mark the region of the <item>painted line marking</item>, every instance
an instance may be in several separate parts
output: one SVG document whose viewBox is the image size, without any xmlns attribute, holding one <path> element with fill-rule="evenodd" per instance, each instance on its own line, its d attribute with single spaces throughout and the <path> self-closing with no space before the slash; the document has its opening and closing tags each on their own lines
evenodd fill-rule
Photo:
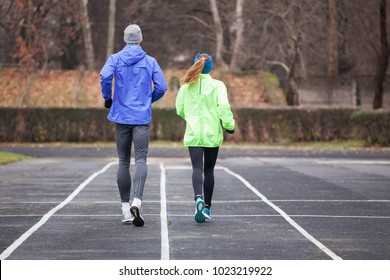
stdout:
<svg viewBox="0 0 390 280">
<path fill-rule="evenodd" d="M 269 201 L 276 202 L 326 202 L 324 203 L 329 202 L 331 203 L 336 202 L 355 203 L 389 203 L 390 201 L 390 200 L 325 200 L 307 199 L 289 199 L 291 200 L 285 199 L 287 200 L 271 200 Z"/>
<path fill-rule="evenodd" d="M 326 202 L 332 203 L 336 202 L 355 203 L 390 203 L 390 200 L 346 200 L 332 199 L 328 200 L 320 199 L 269 199 L 269 201 L 274 202 L 315 202 L 328 203 Z M 214 203 L 218 203 L 222 204 L 227 203 L 252 203 L 265 202 L 262 200 L 257 199 L 255 200 L 228 200 L 224 201 L 218 200 L 212 202 Z M 73 201 L 68 204 L 118 204 L 118 201 Z M 30 202 L 26 201 L 14 202 L 0 202 L 0 204 L 13 204 L 11 205 L 18 204 L 57 204 L 61 201 L 55 202 L 42 202 L 34 201 Z M 184 204 L 193 203 L 193 201 L 189 200 L 174 201 L 166 200 L 166 203 L 179 204 Z M 143 200 L 142 203 L 161 203 L 161 201 L 157 200 Z"/>
<path fill-rule="evenodd" d="M 170 166 L 166 166 L 165 169 L 168 170 L 192 170 L 192 166 L 188 165 L 172 165 Z M 215 166 L 214 170 L 223 170 L 223 167 L 219 166 Z"/>
<path fill-rule="evenodd" d="M 160 180 L 160 198 L 161 204 L 160 210 L 161 232 L 161 260 L 169 260 L 169 248 L 168 227 L 167 209 L 166 194 L 166 170 L 163 163 L 161 161 L 160 166 L 161 175 Z"/>
<path fill-rule="evenodd" d="M 10 256 L 21 244 L 25 241 L 36 231 L 48 221 L 55 213 L 66 205 L 75 197 L 90 183 L 99 175 L 103 173 L 109 169 L 113 165 L 117 162 L 110 162 L 103 167 L 103 168 L 98 171 L 94 173 L 89 177 L 82 183 L 63 201 L 44 215 L 40 220 L 15 241 L 6 249 L 2 252 L 0 256 L 0 260 L 4 260 Z"/>
<path fill-rule="evenodd" d="M 342 218 L 365 219 L 390 219 L 390 216 L 356 216 L 334 215 L 308 215 L 294 214 L 290 214 L 289 217 L 302 217 L 325 218 Z M 111 217 L 120 217 L 123 215 L 115 214 L 54 214 L 53 217 Z M 281 215 L 275 214 L 235 214 L 229 215 L 213 214 L 214 217 L 224 217 L 228 218 L 237 217 L 281 217 Z M 0 215 L 0 217 L 42 217 L 42 215 L 36 215 L 33 214 L 29 215 Z M 193 214 L 179 214 L 169 213 L 169 216 L 176 217 L 193 217 Z M 161 213 L 150 213 L 142 215 L 146 216 L 157 216 L 161 217 Z"/>
<path fill-rule="evenodd" d="M 294 215 L 288 215 L 291 217 L 299 217 L 320 218 L 344 218 L 363 219 L 390 219 L 390 216 L 350 216 L 330 215 L 296 215 L 292 214 Z M 273 214 L 252 214 L 232 215 L 223 215 L 213 214 L 213 217 L 233 218 L 236 217 L 281 217 L 281 215 Z M 194 215 L 186 214 L 169 214 L 169 216 L 180 217 L 191 217 Z"/>
<path fill-rule="evenodd" d="M 296 214 L 298 215 L 293 214 L 288 216 L 293 217 L 299 217 L 320 218 L 344 218 L 363 219 L 390 219 L 390 216 L 353 216 L 331 215 L 304 215 Z M 226 218 L 239 217 L 281 217 L 280 215 L 274 214 L 253 214 L 231 215 L 223 215 L 213 214 L 213 217 L 222 217 Z M 169 216 L 178 217 L 193 217 L 193 214 L 169 214 Z M 159 214 L 149 214 L 149 216 L 156 216 Z"/>
<path fill-rule="evenodd" d="M 319 164 L 327 164 L 331 165 L 336 164 L 348 164 L 367 165 L 390 165 L 390 161 L 382 160 L 316 160 L 315 162 Z"/>
<path fill-rule="evenodd" d="M 329 256 L 334 260 L 342 260 L 342 258 L 337 255 L 328 248 L 326 246 L 316 239 L 311 235 L 304 229 L 299 225 L 288 215 L 281 209 L 278 207 L 267 198 L 248 182 L 248 181 L 238 174 L 225 167 L 223 167 L 225 171 L 238 179 L 249 189 L 253 192 L 259 197 L 267 204 L 271 207 L 277 212 L 289 223 L 295 228 L 305 237 L 314 244 L 321 250 Z"/>
</svg>

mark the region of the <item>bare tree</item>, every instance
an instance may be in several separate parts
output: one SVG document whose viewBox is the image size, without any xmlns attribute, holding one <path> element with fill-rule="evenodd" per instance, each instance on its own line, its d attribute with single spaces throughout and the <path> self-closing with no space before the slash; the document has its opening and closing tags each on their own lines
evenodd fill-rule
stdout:
<svg viewBox="0 0 390 280">
<path fill-rule="evenodd" d="M 258 29 L 248 30 L 251 38 L 256 38 L 257 48 L 251 47 L 252 59 L 258 61 L 255 67 L 277 73 L 282 82 L 284 88 L 287 104 L 295 106 L 300 104 L 298 86 L 298 81 L 306 77 L 307 68 L 304 54 L 309 53 L 320 53 L 313 48 L 318 44 L 310 34 L 314 28 L 317 34 L 319 29 L 325 29 L 320 26 L 325 23 L 321 11 L 323 5 L 320 1 L 300 0 L 292 0 L 290 1 L 278 0 L 266 1 L 257 4 L 256 6 L 252 3 L 251 9 L 257 11 L 257 15 Z"/>
<path fill-rule="evenodd" d="M 296 72 L 299 60 L 299 45 L 301 38 L 300 33 L 302 22 L 301 20 L 303 16 L 300 9 L 304 1 L 300 0 L 293 0 L 287 5 L 282 5 L 278 2 L 272 3 L 268 9 L 266 9 L 269 19 L 266 24 L 275 24 L 280 28 L 279 31 L 285 39 L 285 43 L 278 42 L 271 43 L 268 47 L 279 49 L 282 53 L 279 59 L 267 59 L 264 61 L 268 64 L 281 66 L 284 71 L 285 69 L 287 76 L 286 100 L 289 105 L 299 105 L 299 95 L 297 81 L 298 76 Z M 275 53 L 270 53 L 275 57 Z M 276 43 L 277 46 L 273 45 Z"/>
<path fill-rule="evenodd" d="M 338 58 L 339 58 L 338 49 L 338 39 L 339 35 L 338 28 L 338 15 L 337 0 L 328 0 L 328 75 L 333 76 L 338 74 L 339 63 Z"/>
<path fill-rule="evenodd" d="M 106 57 L 109 57 L 114 51 L 115 28 L 115 22 L 116 4 L 116 0 L 109 0 L 109 8 L 108 27 L 107 42 L 107 46 Z"/>
<path fill-rule="evenodd" d="M 14 45 L 7 55 L 13 58 L 19 63 L 22 68 L 30 67 L 33 63 L 38 69 L 45 69 L 52 60 L 58 60 L 61 55 L 66 52 L 65 45 L 67 41 L 77 38 L 80 29 L 78 24 L 77 5 L 78 0 L 58 1 L 46 1 L 18 0 L 16 1 L 6 0 L 0 9 L 0 19 L 3 23 L 2 28 L 7 34 L 4 38 L 8 45 Z"/>
<path fill-rule="evenodd" d="M 84 47 L 85 51 L 87 68 L 89 70 L 93 70 L 95 69 L 94 62 L 94 49 L 92 39 L 91 30 L 88 12 L 88 0 L 79 0 L 79 4 L 81 13 L 81 22 L 83 34 L 84 43 Z"/>
<path fill-rule="evenodd" d="M 380 20 L 380 43 L 381 41 L 380 49 L 380 53 L 378 54 L 378 58 L 376 74 L 375 79 L 375 92 L 373 104 L 374 109 L 383 108 L 383 97 L 384 83 L 389 62 L 390 51 L 387 36 L 387 0 L 380 0 L 379 5 L 380 17 L 379 22 Z"/>
<path fill-rule="evenodd" d="M 339 72 L 338 70 L 339 66 L 338 35 L 339 37 L 338 28 L 338 15 L 337 0 L 328 0 L 328 60 L 328 68 L 327 91 L 327 100 L 329 106 L 332 102 L 333 91 L 334 83 L 334 78 Z"/>
<path fill-rule="evenodd" d="M 18 61 L 22 71 L 27 77 L 27 81 L 21 102 L 21 106 L 24 107 L 29 106 L 30 100 L 30 92 L 36 76 L 36 71 L 41 67 L 45 68 L 47 64 L 47 56 L 46 47 L 41 37 L 41 27 L 43 19 L 47 14 L 47 10 L 43 6 L 44 2 L 40 1 L 34 2 L 30 0 L 26 1 L 21 1 L 19 0 L 14 11 L 16 20 L 11 25 L 11 29 L 15 30 L 17 34 L 16 37 L 16 48 L 13 55 Z"/>
<path fill-rule="evenodd" d="M 239 56 L 242 43 L 243 39 L 244 24 L 243 15 L 244 0 L 237 0 L 236 3 L 236 36 L 231 59 L 230 64 L 230 70 L 235 71 L 241 70 L 240 69 L 237 62 L 238 62 L 238 56 Z"/>
<path fill-rule="evenodd" d="M 351 0 L 347 2 L 349 10 L 353 10 L 353 13 L 348 14 L 349 20 L 351 24 L 348 32 L 355 41 L 351 42 L 351 46 L 348 50 L 348 54 L 354 62 L 354 72 L 363 76 L 358 81 L 358 86 L 364 89 L 366 96 L 373 92 L 374 96 L 371 102 L 372 108 L 377 109 L 383 107 L 383 101 L 384 83 L 386 79 L 386 74 L 388 66 L 390 53 L 387 28 L 388 28 L 388 17 L 387 0 L 378 0 L 366 2 L 366 1 Z M 352 28 L 356 26 L 356 30 Z"/>
<path fill-rule="evenodd" d="M 226 63 L 223 58 L 224 46 L 224 41 L 223 30 L 217 4 L 217 0 L 210 0 L 210 6 L 212 14 L 215 27 L 216 37 L 216 58 L 217 62 L 221 67 L 224 71 L 228 69 L 228 67 Z"/>
<path fill-rule="evenodd" d="M 4 30 L 9 31 L 9 29 L 7 23 L 7 18 L 12 11 L 12 10 L 16 8 L 14 6 L 16 2 L 17 1 L 11 1 L 10 0 L 2 2 L 2 6 L 0 10 L 0 27 L 6 29 Z"/>
</svg>

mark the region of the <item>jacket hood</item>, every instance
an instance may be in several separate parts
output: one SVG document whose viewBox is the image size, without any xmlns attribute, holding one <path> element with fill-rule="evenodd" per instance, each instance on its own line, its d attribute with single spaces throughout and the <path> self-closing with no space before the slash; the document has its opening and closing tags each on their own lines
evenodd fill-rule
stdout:
<svg viewBox="0 0 390 280">
<path fill-rule="evenodd" d="M 127 65 L 132 65 L 137 63 L 141 60 L 146 56 L 146 52 L 141 48 L 141 46 L 130 44 L 129 44 L 124 47 L 124 48 L 119 54 L 120 59 Z"/>
</svg>

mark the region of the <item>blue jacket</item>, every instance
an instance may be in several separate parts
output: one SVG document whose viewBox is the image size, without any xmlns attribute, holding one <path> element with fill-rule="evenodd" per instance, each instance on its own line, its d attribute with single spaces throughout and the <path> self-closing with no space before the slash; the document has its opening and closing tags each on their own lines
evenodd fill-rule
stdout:
<svg viewBox="0 0 390 280">
<path fill-rule="evenodd" d="M 102 90 L 102 96 L 106 101 L 112 97 L 112 84 L 113 76 L 115 80 L 113 102 L 108 117 L 109 120 L 116 123 L 137 125 L 150 124 L 152 112 L 151 104 L 161 98 L 167 89 L 167 84 L 163 73 L 156 60 L 152 57 L 147 55 L 140 46 L 128 44 L 119 52 L 110 56 L 99 74 L 101 78 L 100 82 Z M 152 86 L 153 81 L 154 87 Z"/>
</svg>

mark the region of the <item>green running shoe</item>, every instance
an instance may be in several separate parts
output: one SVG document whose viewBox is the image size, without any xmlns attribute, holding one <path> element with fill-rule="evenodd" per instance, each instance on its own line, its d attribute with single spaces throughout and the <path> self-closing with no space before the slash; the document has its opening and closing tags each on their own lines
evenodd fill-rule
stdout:
<svg viewBox="0 0 390 280">
<path fill-rule="evenodd" d="M 205 207 L 202 212 L 206 219 L 211 220 L 211 208 L 209 207 Z"/>
<path fill-rule="evenodd" d="M 196 200 L 195 218 L 195 221 L 198 223 L 204 223 L 206 218 L 205 217 L 203 214 L 204 205 L 204 200 L 200 197 L 199 196 Z"/>
</svg>

